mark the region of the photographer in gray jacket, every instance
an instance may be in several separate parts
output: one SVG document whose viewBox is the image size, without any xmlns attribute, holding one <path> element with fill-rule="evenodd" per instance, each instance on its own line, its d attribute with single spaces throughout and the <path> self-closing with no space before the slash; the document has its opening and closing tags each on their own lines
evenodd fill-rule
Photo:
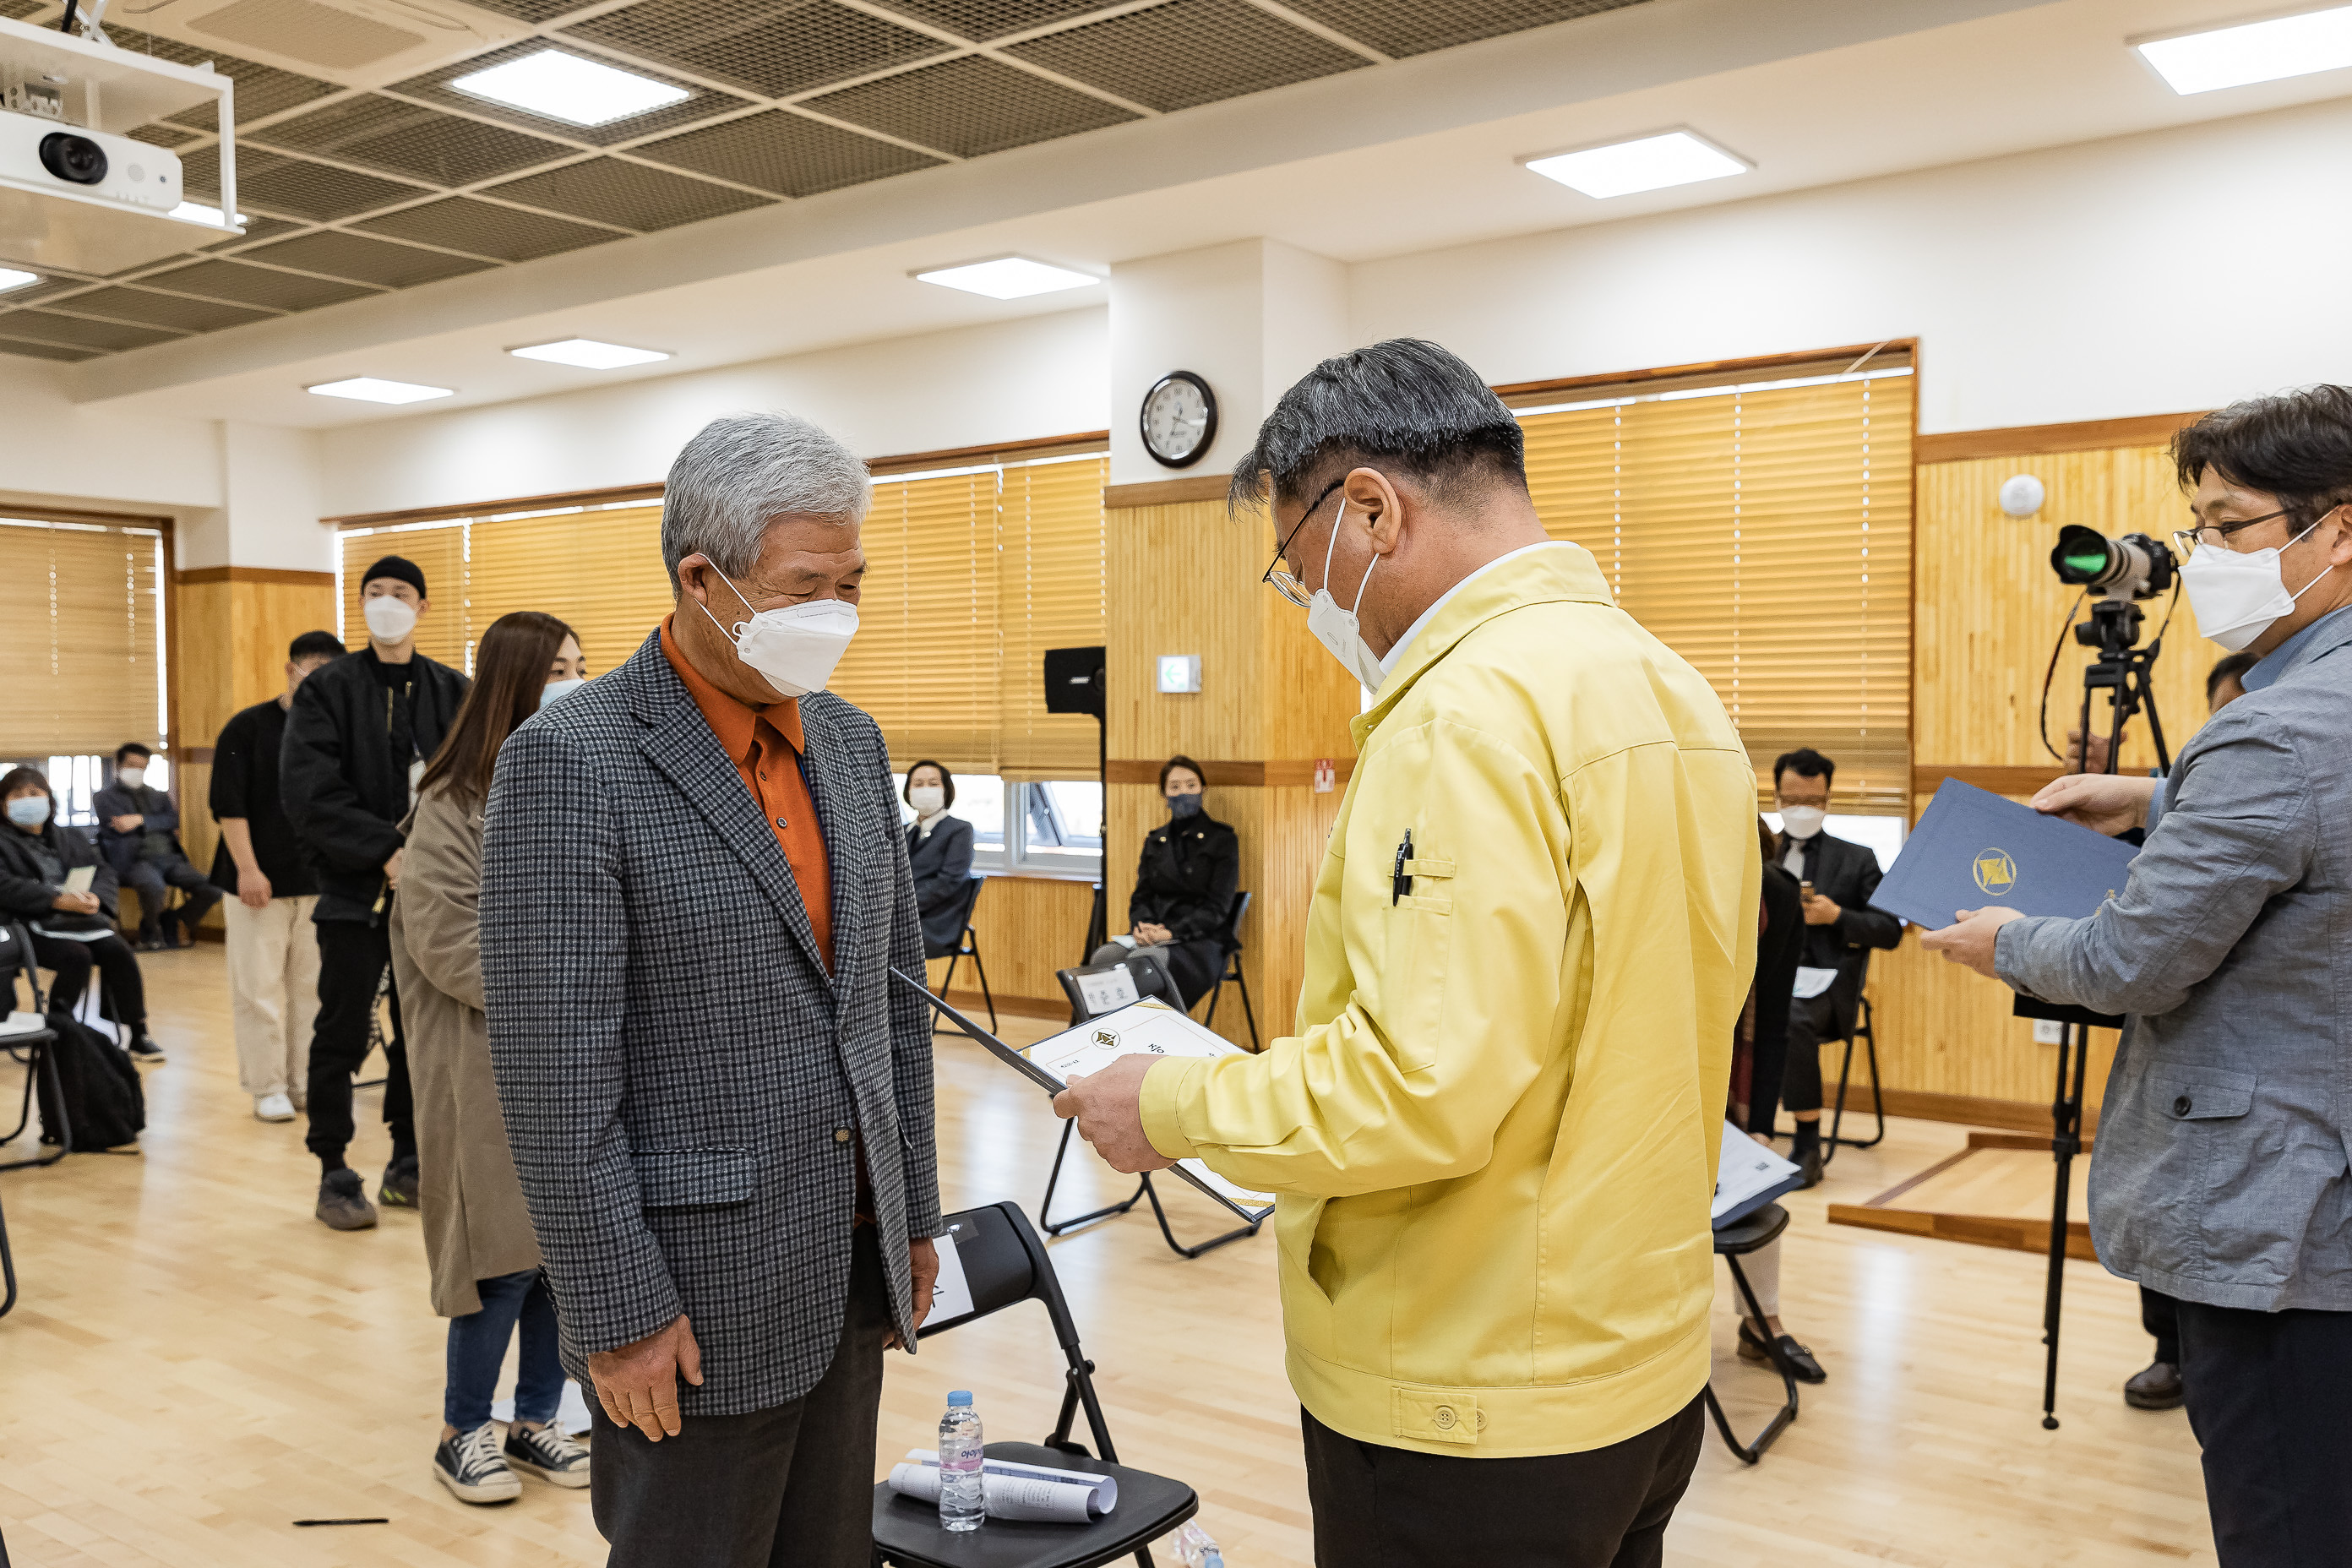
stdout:
<svg viewBox="0 0 2352 1568">
<path fill-rule="evenodd" d="M 2347 1170 L 2352 1138 L 2352 389 L 2325 385 L 2232 405 L 2181 431 L 2173 450 L 2183 487 L 2195 487 L 2182 576 L 2200 632 L 2227 647 L 2261 656 L 2242 679 L 2246 695 L 2216 712 L 2183 749 L 2168 780 L 2095 773 L 2064 776 L 2034 797 L 2035 807 L 2109 834 L 2145 825 L 2147 836 L 2123 890 L 2087 920 L 2027 919 L 2001 908 L 1961 912 L 1958 924 L 1926 937 L 1927 946 L 2038 998 L 2129 1016 L 2102 1107 L 2090 1179 L 2091 1229 L 2101 1260 L 2111 1269 L 2176 1298 L 2188 1410 L 2202 1448 L 2210 1510 L 2222 1568 L 2342 1568 L 2352 1546 L 2352 1184 Z"/>
</svg>

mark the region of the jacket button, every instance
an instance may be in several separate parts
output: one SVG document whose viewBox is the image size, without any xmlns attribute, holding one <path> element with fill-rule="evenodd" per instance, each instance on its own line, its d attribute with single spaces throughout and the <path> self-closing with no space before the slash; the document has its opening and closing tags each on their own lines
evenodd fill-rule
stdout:
<svg viewBox="0 0 2352 1568">
<path fill-rule="evenodd" d="M 1442 1431 L 1449 1431 L 1455 1426 L 1458 1418 L 1455 1411 L 1452 1406 L 1444 1405 L 1437 1405 L 1433 1414 L 1433 1424 Z"/>
<path fill-rule="evenodd" d="M 2187 1117 L 2193 1109 L 2193 1101 L 2189 1095 L 2184 1094 L 2176 1098 L 2172 1105 L 2173 1113 L 2178 1117 Z"/>
<path fill-rule="evenodd" d="M 845 1144 L 850 1142 L 853 1135 L 851 1130 L 846 1128 L 836 1129 L 834 1134 L 835 1142 L 839 1144 Z"/>
</svg>

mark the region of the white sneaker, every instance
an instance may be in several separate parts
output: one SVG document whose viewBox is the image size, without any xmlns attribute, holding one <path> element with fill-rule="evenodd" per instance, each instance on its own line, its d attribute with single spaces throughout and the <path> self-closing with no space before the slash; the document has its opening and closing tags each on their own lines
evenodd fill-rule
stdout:
<svg viewBox="0 0 2352 1568">
<path fill-rule="evenodd" d="M 268 1122 L 285 1122 L 295 1119 L 296 1109 L 288 1095 L 282 1092 L 255 1097 L 254 1113 L 257 1119 Z"/>
<path fill-rule="evenodd" d="M 461 1500 L 477 1505 L 510 1501 L 520 1494 L 521 1483 L 499 1452 L 499 1435 L 495 1424 L 488 1423 L 439 1443 L 432 1468 L 435 1478 Z"/>
</svg>

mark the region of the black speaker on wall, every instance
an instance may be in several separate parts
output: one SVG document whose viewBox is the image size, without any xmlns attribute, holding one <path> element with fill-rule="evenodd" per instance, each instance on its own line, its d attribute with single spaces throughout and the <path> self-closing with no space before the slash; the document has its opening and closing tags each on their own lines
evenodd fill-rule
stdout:
<svg viewBox="0 0 2352 1568">
<path fill-rule="evenodd" d="M 1047 649 L 1044 656 L 1045 699 L 1048 713 L 1088 713 L 1101 719 L 1106 713 L 1104 675 L 1106 648 L 1097 647 Z"/>
</svg>

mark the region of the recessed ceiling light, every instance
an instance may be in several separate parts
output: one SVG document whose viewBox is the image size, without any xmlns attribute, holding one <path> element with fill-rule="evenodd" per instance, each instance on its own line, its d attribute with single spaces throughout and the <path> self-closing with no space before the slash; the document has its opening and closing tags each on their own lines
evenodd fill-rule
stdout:
<svg viewBox="0 0 2352 1568">
<path fill-rule="evenodd" d="M 971 264 L 916 272 L 911 275 L 919 280 L 1000 300 L 1017 299 L 1093 285 L 1102 280 L 1092 275 L 1014 255 Z"/>
<path fill-rule="evenodd" d="M 514 357 L 591 369 L 612 369 L 658 362 L 672 357 L 668 353 L 625 346 L 584 338 L 575 337 L 561 341 L 511 349 L 508 351 Z"/>
<path fill-rule="evenodd" d="M 184 201 L 175 206 L 168 216 L 174 219 L 202 223 L 216 227 L 225 226 L 222 209 L 218 206 Z M 252 220 L 246 215 L 239 215 L 237 223 L 240 227 Z"/>
<path fill-rule="evenodd" d="M 1685 130 L 1584 149 L 1520 160 L 1528 169 L 1594 198 L 1607 198 L 1720 178 L 1748 172 L 1750 164 Z"/>
<path fill-rule="evenodd" d="M 371 377 L 357 377 L 309 386 L 305 389 L 314 395 L 392 405 L 403 405 L 451 395 L 454 390 Z"/>
<path fill-rule="evenodd" d="M 2135 43 L 2136 49 L 2177 93 L 2185 95 L 2309 74 L 2352 65 L 2352 5 Z"/>
<path fill-rule="evenodd" d="M 0 268 L 0 291 L 7 291 L 38 281 L 38 274 L 9 268 Z"/>
<path fill-rule="evenodd" d="M 457 90 L 583 127 L 601 125 L 684 100 L 690 96 L 685 89 L 553 48 L 543 50 L 454 79 L 449 85 Z"/>
</svg>

